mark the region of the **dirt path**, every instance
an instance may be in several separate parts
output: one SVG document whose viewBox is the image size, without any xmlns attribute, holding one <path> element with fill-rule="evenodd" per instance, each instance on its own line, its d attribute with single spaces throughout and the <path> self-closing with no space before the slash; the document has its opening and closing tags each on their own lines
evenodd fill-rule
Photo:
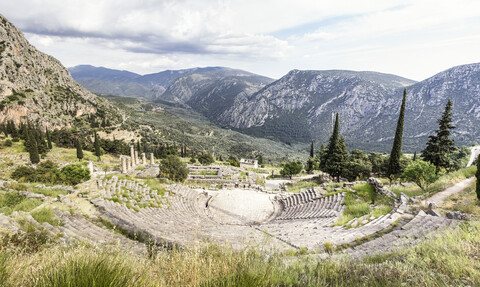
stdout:
<svg viewBox="0 0 480 287">
<path fill-rule="evenodd" d="M 426 204 L 433 203 L 438 207 L 442 205 L 445 199 L 454 194 L 458 193 L 462 191 L 468 186 L 474 182 L 475 178 L 471 176 L 471 178 L 466 179 L 448 188 L 443 191 L 437 193 L 431 197 L 425 200 Z"/>
</svg>

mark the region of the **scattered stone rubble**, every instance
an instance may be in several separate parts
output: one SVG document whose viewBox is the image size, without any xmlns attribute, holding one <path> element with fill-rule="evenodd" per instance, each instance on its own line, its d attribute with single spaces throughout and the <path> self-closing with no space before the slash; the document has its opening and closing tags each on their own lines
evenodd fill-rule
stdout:
<svg viewBox="0 0 480 287">
<path fill-rule="evenodd" d="M 371 178 L 368 178 L 367 183 L 373 186 L 375 190 L 375 192 L 380 194 L 385 195 L 392 198 L 396 198 L 397 196 L 395 193 L 387 189 L 384 189 L 381 181 L 373 177 L 369 177 Z"/>
</svg>

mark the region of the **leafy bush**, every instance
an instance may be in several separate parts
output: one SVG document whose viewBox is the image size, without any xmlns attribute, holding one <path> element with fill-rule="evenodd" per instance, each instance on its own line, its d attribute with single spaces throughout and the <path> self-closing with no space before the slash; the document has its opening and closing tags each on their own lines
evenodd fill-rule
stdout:
<svg viewBox="0 0 480 287">
<path fill-rule="evenodd" d="M 172 155 L 170 155 L 161 161 L 159 168 L 160 166 L 160 176 L 162 176 L 175 181 L 183 181 L 187 178 L 188 174 L 188 170 L 186 165 L 185 163 L 181 161 L 179 157 Z"/>
<path fill-rule="evenodd" d="M 19 166 L 21 167 L 16 168 L 12 174 L 11 177 L 16 180 L 23 182 L 32 182 L 37 181 L 37 173 L 35 168 L 31 167 L 23 166 Z"/>
<path fill-rule="evenodd" d="M 423 191 L 432 183 L 436 181 L 440 177 L 436 173 L 436 167 L 432 163 L 419 160 L 413 162 L 409 165 L 407 167 L 403 172 L 402 177 L 417 184 Z"/>
<path fill-rule="evenodd" d="M 75 164 L 70 164 L 62 168 L 60 174 L 60 180 L 65 183 L 69 184 L 74 185 L 78 184 L 86 180 L 90 180 L 90 173 L 89 169 L 83 164 L 81 163 L 77 163 Z"/>
<path fill-rule="evenodd" d="M 84 163 L 77 163 L 68 165 L 59 170 L 56 164 L 51 161 L 46 161 L 39 164 L 37 168 L 22 166 L 16 168 L 12 174 L 12 178 L 22 182 L 34 182 L 55 183 L 59 182 L 68 184 L 75 185 L 84 181 L 90 179 L 90 172 Z"/>
<path fill-rule="evenodd" d="M 234 156 L 230 156 L 227 160 L 227 161 L 231 166 L 240 167 L 240 163 L 236 157 Z"/>
<path fill-rule="evenodd" d="M 203 165 L 209 165 L 213 163 L 215 161 L 211 154 L 207 153 L 203 154 L 198 157 L 198 161 Z"/>
<path fill-rule="evenodd" d="M 292 176 L 297 174 L 301 171 L 303 167 L 301 163 L 293 161 L 292 162 L 286 163 L 280 173 L 283 176 L 287 176 L 291 178 Z"/>
</svg>

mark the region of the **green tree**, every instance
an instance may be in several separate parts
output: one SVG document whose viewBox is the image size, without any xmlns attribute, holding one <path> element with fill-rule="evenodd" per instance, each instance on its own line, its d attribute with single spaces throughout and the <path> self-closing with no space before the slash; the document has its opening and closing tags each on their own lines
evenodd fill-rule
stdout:
<svg viewBox="0 0 480 287">
<path fill-rule="evenodd" d="M 190 157 L 190 162 L 191 164 L 195 164 L 197 161 L 194 155 L 192 155 L 191 159 Z"/>
<path fill-rule="evenodd" d="M 403 97 L 400 112 L 397 124 L 396 131 L 390 156 L 389 164 L 387 174 L 389 175 L 393 174 L 394 175 L 398 175 L 401 173 L 400 162 L 400 158 L 402 154 L 402 144 L 403 132 L 405 112 L 406 96 L 407 92 L 405 87 L 404 89 Z"/>
<path fill-rule="evenodd" d="M 203 153 L 205 154 L 202 154 L 198 157 L 198 161 L 203 165 L 209 165 L 215 162 L 215 161 L 212 155 L 208 153 Z"/>
<path fill-rule="evenodd" d="M 187 178 L 188 174 L 188 170 L 186 164 L 180 160 L 180 158 L 174 155 L 169 155 L 164 159 L 162 159 L 160 165 L 159 164 L 160 170 L 160 175 L 171 180 L 176 181 L 183 182 Z"/>
<path fill-rule="evenodd" d="M 476 189 L 477 199 L 480 200 L 480 155 L 477 159 L 477 170 L 475 176 L 476 174 Z"/>
<path fill-rule="evenodd" d="M 46 130 L 47 146 L 50 151 L 53 148 L 51 138 L 50 133 L 48 129 L 46 129 Z"/>
<path fill-rule="evenodd" d="M 451 130 L 456 127 L 452 124 L 452 114 L 451 110 L 453 105 L 450 99 L 448 99 L 446 106 L 441 118 L 437 120 L 440 128 L 435 131 L 435 135 L 430 136 L 425 148 L 422 152 L 422 156 L 423 160 L 428 161 L 434 164 L 437 168 L 437 174 L 441 168 L 448 169 L 450 168 L 452 164 L 450 158 L 451 153 L 456 151 L 454 140 L 450 138 L 451 134 Z"/>
<path fill-rule="evenodd" d="M 228 163 L 229 161 L 230 165 L 237 167 L 240 167 L 240 163 L 236 157 L 231 155 L 227 160 Z"/>
<path fill-rule="evenodd" d="M 94 138 L 94 143 L 95 155 L 97 156 L 99 163 L 101 160 L 101 151 L 99 139 L 97 134 L 95 131 Z"/>
<path fill-rule="evenodd" d="M 416 161 L 417 158 L 417 154 L 415 150 L 412 161 Z"/>
<path fill-rule="evenodd" d="M 332 177 L 336 177 L 338 182 L 342 172 L 346 159 L 348 155 L 346 146 L 344 140 L 344 138 L 339 136 L 339 113 L 336 114 L 336 119 L 333 132 L 329 142 L 329 144 L 325 162 L 325 171 L 331 175 Z"/>
<path fill-rule="evenodd" d="M 307 161 L 307 167 L 306 169 L 309 173 L 313 171 L 314 167 L 314 144 L 313 140 L 312 140 L 310 148 L 310 155 Z"/>
<path fill-rule="evenodd" d="M 288 176 L 291 180 L 292 176 L 293 176 L 301 172 L 302 168 L 302 164 L 298 162 L 292 161 L 293 162 L 286 163 L 280 173 L 283 176 Z"/>
<path fill-rule="evenodd" d="M 40 160 L 37 142 L 34 135 L 32 130 L 28 130 L 27 133 L 27 138 L 25 142 L 26 147 L 28 152 L 29 152 L 29 157 L 32 164 L 36 164 L 40 162 Z"/>
<path fill-rule="evenodd" d="M 258 165 L 259 167 L 263 167 L 264 162 L 263 157 L 262 153 L 261 155 L 260 153 L 257 157 Z"/>
<path fill-rule="evenodd" d="M 316 151 L 315 164 L 317 168 L 321 170 L 325 170 L 326 164 L 326 160 L 328 152 L 328 149 L 325 144 L 322 144 L 320 148 Z"/>
<path fill-rule="evenodd" d="M 409 181 L 411 181 L 418 185 L 422 190 L 426 190 L 429 185 L 437 180 L 439 176 L 436 171 L 436 167 L 432 163 L 420 160 L 416 160 L 418 161 L 411 162 L 405 169 L 402 175 L 402 177 Z"/>
<path fill-rule="evenodd" d="M 82 148 L 80 140 L 77 137 L 76 142 L 76 155 L 80 162 L 83 158 L 84 157 Z"/>
<path fill-rule="evenodd" d="M 360 179 L 364 179 L 369 177 L 372 171 L 372 164 L 369 158 L 363 150 L 353 149 L 350 153 L 346 161 L 342 172 L 342 176 L 346 178 L 350 181 L 354 181 L 358 178 Z"/>
</svg>

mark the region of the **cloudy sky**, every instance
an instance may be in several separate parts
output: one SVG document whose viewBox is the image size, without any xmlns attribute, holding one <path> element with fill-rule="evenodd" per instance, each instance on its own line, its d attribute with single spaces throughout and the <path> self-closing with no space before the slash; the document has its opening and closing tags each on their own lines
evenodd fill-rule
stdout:
<svg viewBox="0 0 480 287">
<path fill-rule="evenodd" d="M 241 0 L 237 1 L 183 0 L 20 0 L 12 1 L 2 0 L 0 4 L 0 12 L 24 32 L 29 41 L 39 49 L 59 59 L 67 67 L 84 64 L 128 70 L 142 74 L 171 69 L 212 66 L 224 66 L 242 69 L 278 79 L 292 69 L 336 69 L 369 70 L 395 74 L 416 80 L 421 80 L 450 67 L 468 63 L 480 62 L 480 1 L 474 0 L 439 1 L 416 0 L 398 1 L 394 0 L 350 1 L 343 0 L 327 1 Z"/>
</svg>

